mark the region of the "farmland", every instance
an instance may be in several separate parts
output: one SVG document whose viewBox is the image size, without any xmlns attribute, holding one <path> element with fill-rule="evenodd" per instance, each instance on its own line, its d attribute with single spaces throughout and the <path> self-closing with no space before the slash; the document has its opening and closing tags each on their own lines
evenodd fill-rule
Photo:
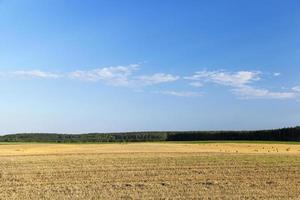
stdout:
<svg viewBox="0 0 300 200">
<path fill-rule="evenodd" d="M 210 199 L 300 199 L 300 145 L 296 143 L 267 144 L 258 143 L 179 143 L 162 142 L 158 143 L 65 144 L 17 143 L 0 143 L 0 199 Z"/>
</svg>

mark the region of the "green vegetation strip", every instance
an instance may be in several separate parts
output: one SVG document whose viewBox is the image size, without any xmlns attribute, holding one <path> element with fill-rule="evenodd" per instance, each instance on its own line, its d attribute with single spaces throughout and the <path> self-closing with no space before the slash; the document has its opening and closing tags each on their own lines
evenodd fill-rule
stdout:
<svg viewBox="0 0 300 200">
<path fill-rule="evenodd" d="M 300 127 L 295 127 L 293 128 L 288 128 L 269 130 L 247 131 L 176 131 L 170 132 L 135 132 L 113 133 L 99 133 L 77 134 L 34 133 L 26 134 L 16 134 L 0 136 L 0 142 L 28 142 L 61 143 L 101 143 L 108 142 L 106 143 L 117 142 L 153 142 L 180 141 L 200 143 L 204 143 L 227 142 L 231 143 L 232 141 L 240 143 L 242 142 L 249 143 L 257 143 L 261 142 L 265 144 L 267 140 L 268 143 L 289 142 L 300 142 Z"/>
</svg>

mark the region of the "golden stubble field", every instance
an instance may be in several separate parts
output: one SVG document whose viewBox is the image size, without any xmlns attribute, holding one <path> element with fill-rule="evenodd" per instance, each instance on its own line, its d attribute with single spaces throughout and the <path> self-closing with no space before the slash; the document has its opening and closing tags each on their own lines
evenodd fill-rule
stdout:
<svg viewBox="0 0 300 200">
<path fill-rule="evenodd" d="M 181 143 L 130 143 L 126 144 L 0 144 L 0 199 L 300 199 L 300 145 L 294 144 L 250 144 L 238 143 L 234 144 L 228 143 L 195 144 Z"/>
</svg>

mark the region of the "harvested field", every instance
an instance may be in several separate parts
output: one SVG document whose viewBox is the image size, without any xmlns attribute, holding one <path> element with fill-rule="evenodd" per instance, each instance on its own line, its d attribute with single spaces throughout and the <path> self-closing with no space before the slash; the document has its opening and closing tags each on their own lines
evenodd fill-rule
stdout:
<svg viewBox="0 0 300 200">
<path fill-rule="evenodd" d="M 167 143 L 130 143 L 126 144 L 0 144 L 0 199 L 300 199 L 300 145 L 294 144 L 263 144 L 213 143 L 209 144 Z"/>
</svg>

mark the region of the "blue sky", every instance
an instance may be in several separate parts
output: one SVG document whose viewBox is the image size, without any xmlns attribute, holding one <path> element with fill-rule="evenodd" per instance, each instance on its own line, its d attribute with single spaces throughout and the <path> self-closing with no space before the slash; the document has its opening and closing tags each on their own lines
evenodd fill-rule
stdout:
<svg viewBox="0 0 300 200">
<path fill-rule="evenodd" d="M 0 0 L 0 133 L 31 132 L 55 132 L 72 133 L 152 130 L 228 130 L 273 128 L 300 125 L 300 0 L 294 0 L 241 0 L 201 0 L 150 0 L 67 1 L 63 0 Z"/>
</svg>

